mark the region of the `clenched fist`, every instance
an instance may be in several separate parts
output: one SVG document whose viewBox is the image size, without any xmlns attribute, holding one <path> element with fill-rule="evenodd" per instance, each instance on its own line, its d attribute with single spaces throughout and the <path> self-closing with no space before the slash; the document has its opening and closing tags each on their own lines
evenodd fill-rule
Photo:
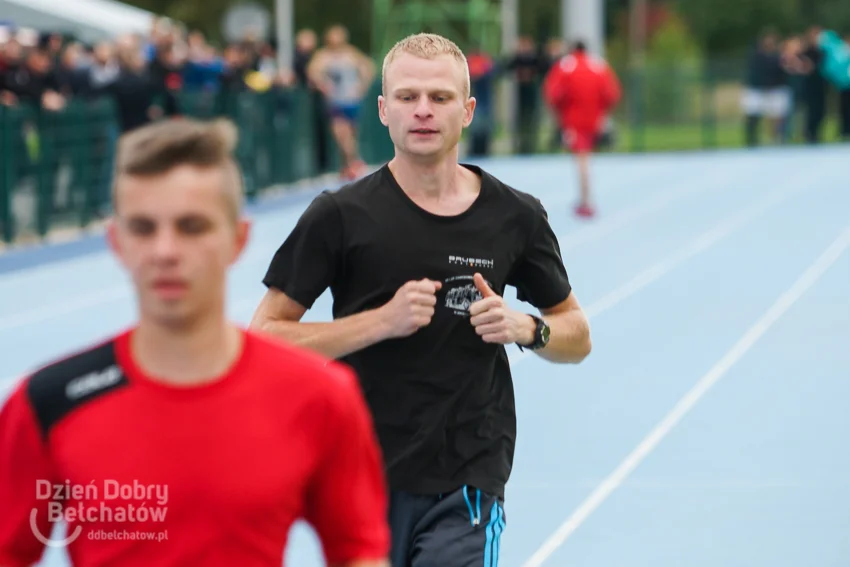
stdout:
<svg viewBox="0 0 850 567">
<path fill-rule="evenodd" d="M 380 308 L 382 313 L 382 320 L 389 325 L 389 338 L 400 338 L 410 336 L 419 329 L 429 324 L 435 312 L 436 300 L 436 294 L 442 286 L 442 282 L 424 279 L 405 283 L 395 294 L 392 300 Z"/>
<path fill-rule="evenodd" d="M 533 343 L 535 323 L 529 315 L 518 312 L 508 307 L 503 298 L 494 292 L 480 274 L 476 273 L 473 281 L 483 298 L 470 306 L 470 322 L 475 328 L 476 333 L 487 343 L 502 344 L 509 344 L 513 343 L 528 344 Z"/>
</svg>

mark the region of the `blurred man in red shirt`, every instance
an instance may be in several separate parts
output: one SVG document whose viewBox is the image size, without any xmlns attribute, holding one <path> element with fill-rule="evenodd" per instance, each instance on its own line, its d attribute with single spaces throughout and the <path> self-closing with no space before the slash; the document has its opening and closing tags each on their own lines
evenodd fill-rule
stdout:
<svg viewBox="0 0 850 567">
<path fill-rule="evenodd" d="M 589 169 L 589 155 L 601 133 L 606 119 L 621 97 L 621 86 L 615 74 L 604 60 L 587 54 L 585 44 L 579 40 L 574 46 L 573 50 L 554 65 L 545 77 L 543 91 L 545 100 L 556 112 L 563 135 L 564 144 L 577 156 L 580 178 L 581 197 L 576 209 L 577 214 L 584 217 L 594 216 L 594 210 L 590 196 Z"/>
<path fill-rule="evenodd" d="M 354 373 L 346 366 L 235 326 L 225 319 L 227 270 L 239 258 L 248 240 L 249 222 L 241 216 L 242 180 L 234 155 L 236 127 L 221 120 L 208 125 L 184 119 L 145 126 L 122 138 L 116 159 L 115 218 L 108 231 L 109 242 L 134 283 L 139 322 L 104 341 L 47 365 L 26 378 L 0 409 L 0 567 L 22 567 L 37 563 L 45 546 L 65 545 L 74 567 L 184 567 L 281 567 L 290 527 L 301 517 L 314 526 L 328 564 L 335 567 L 388 567 L 389 542 L 388 501 L 381 455 L 369 412 Z M 67 524 L 67 537 L 60 541 L 48 539 L 59 520 Z"/>
</svg>

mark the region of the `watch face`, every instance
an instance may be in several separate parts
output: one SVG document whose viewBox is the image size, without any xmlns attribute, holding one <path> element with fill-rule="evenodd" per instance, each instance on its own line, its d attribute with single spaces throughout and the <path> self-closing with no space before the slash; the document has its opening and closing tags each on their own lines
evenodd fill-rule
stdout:
<svg viewBox="0 0 850 567">
<path fill-rule="evenodd" d="M 550 327 L 545 322 L 541 322 L 540 336 L 542 344 L 545 346 L 548 342 L 550 337 Z"/>
</svg>

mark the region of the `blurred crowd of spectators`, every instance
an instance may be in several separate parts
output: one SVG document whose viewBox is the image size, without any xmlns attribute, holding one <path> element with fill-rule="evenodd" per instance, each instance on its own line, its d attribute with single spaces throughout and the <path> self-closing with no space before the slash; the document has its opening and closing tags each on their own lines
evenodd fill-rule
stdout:
<svg viewBox="0 0 850 567">
<path fill-rule="evenodd" d="M 30 103 L 54 110 L 62 109 L 72 98 L 89 99 L 104 95 L 111 95 L 117 104 L 120 130 L 126 131 L 165 115 L 174 115 L 180 112 L 176 96 L 180 92 L 203 91 L 207 92 L 238 91 L 249 89 L 265 90 L 273 86 L 291 83 L 292 77 L 277 71 L 272 48 L 268 43 L 249 40 L 228 45 L 220 52 L 210 45 L 199 32 L 187 33 L 167 20 L 157 20 L 148 35 L 123 35 L 91 46 L 55 33 L 41 33 L 28 29 L 0 28 L 0 104 L 11 105 Z"/>
<path fill-rule="evenodd" d="M 333 26 L 321 37 L 311 29 L 300 30 L 296 37 L 293 69 L 278 69 L 276 48 L 273 43 L 250 38 L 217 49 L 199 32 L 188 31 L 166 19 L 158 19 L 147 35 L 126 35 L 91 45 L 58 34 L 0 27 L 0 105 L 32 104 L 51 110 L 60 110 L 72 99 L 91 100 L 101 96 L 111 96 L 116 104 L 119 134 L 164 116 L 180 115 L 180 94 L 200 92 L 217 95 L 253 90 L 262 92 L 298 84 L 307 86 L 314 98 L 318 166 L 323 169 L 328 162 L 328 131 L 321 125 L 333 120 L 333 112 L 327 101 L 334 97 L 333 88 L 324 85 L 311 64 L 322 49 L 339 42 L 347 45 L 347 32 L 340 26 Z M 473 93 L 478 100 L 477 118 L 471 132 L 470 154 L 482 155 L 490 154 L 495 129 L 495 92 L 497 80 L 509 73 L 517 82 L 517 95 L 515 99 L 515 152 L 531 153 L 538 147 L 540 119 L 546 117 L 539 92 L 539 85 L 551 65 L 566 52 L 565 43 L 557 38 L 540 47 L 531 37 L 521 37 L 514 53 L 507 58 L 497 58 L 482 50 L 473 50 L 468 54 Z M 352 134 L 332 127 L 330 134 L 344 150 Z M 557 137 L 552 135 L 553 149 L 558 143 Z"/>
<path fill-rule="evenodd" d="M 307 28 L 297 33 L 293 69 L 278 69 L 275 44 L 250 37 L 219 49 L 210 44 L 201 32 L 189 31 L 165 18 L 157 20 L 148 34 L 120 36 L 91 46 L 61 35 L 0 26 L 0 105 L 34 104 L 50 110 L 62 109 L 71 99 L 94 99 L 108 94 L 116 103 L 119 133 L 157 119 L 181 114 L 179 94 L 198 92 L 216 95 L 254 90 L 261 92 L 299 84 L 307 86 L 315 98 L 315 121 L 320 167 L 328 162 L 323 120 L 334 117 L 327 104 L 330 91 L 308 72 L 317 52 L 328 45 L 331 35 L 328 31 L 321 42 L 317 33 Z M 819 74 L 820 54 L 814 44 L 818 28 L 813 28 L 803 35 L 783 38 L 771 31 L 762 35 L 750 58 L 741 102 L 746 122 L 746 142 L 757 145 L 762 122 L 768 121 L 770 135 L 780 143 L 799 136 L 810 142 L 819 142 L 828 112 L 827 96 L 831 88 Z M 513 111 L 513 153 L 531 153 L 541 148 L 541 127 L 552 131 L 550 150 L 556 149 L 560 143 L 550 117 L 542 103 L 539 86 L 552 64 L 565 54 L 565 43 L 557 38 L 539 46 L 532 37 L 520 37 L 513 55 L 498 58 L 481 49 L 468 52 L 473 95 L 477 98 L 476 120 L 471 125 L 469 151 L 474 155 L 490 154 L 496 129 L 496 83 L 505 76 L 515 79 L 517 87 Z M 839 93 L 839 127 L 844 137 L 850 137 L 850 90 Z M 332 135 L 338 138 L 343 132 L 332 129 Z"/>
<path fill-rule="evenodd" d="M 751 54 L 742 101 L 743 110 L 746 118 L 746 138 L 749 146 L 759 145 L 762 120 L 768 121 L 768 134 L 773 143 L 784 143 L 799 138 L 808 143 L 818 143 L 824 138 L 824 125 L 832 108 L 835 112 L 840 137 L 850 142 L 850 89 L 835 90 L 823 76 L 821 72 L 824 55 L 818 44 L 818 37 L 822 29 L 814 25 L 803 34 L 784 37 L 772 30 L 765 31 L 759 39 Z M 831 94 L 835 96 L 838 104 L 830 105 Z M 844 37 L 850 48 L 850 33 Z"/>
</svg>

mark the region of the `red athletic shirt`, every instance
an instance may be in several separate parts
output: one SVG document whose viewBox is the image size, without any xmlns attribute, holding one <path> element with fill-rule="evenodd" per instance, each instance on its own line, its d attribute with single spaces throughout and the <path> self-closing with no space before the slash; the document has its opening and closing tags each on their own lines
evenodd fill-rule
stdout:
<svg viewBox="0 0 850 567">
<path fill-rule="evenodd" d="M 34 509 L 38 533 L 51 538 L 50 513 L 59 509 L 68 523 L 67 535 L 76 537 L 66 548 L 74 566 L 281 567 L 290 526 L 301 517 L 310 523 L 320 538 L 328 563 L 385 558 L 389 549 L 388 506 L 381 454 L 368 410 L 353 372 L 346 367 L 246 331 L 242 356 L 222 379 L 200 387 L 179 388 L 155 382 L 141 372 L 130 357 L 129 330 L 107 342 L 45 367 L 24 380 L 0 410 L 0 567 L 28 566 L 38 561 L 45 545 L 34 535 L 29 519 Z M 49 503 L 57 496 L 63 505 Z"/>
<path fill-rule="evenodd" d="M 564 57 L 555 64 L 545 77 L 543 87 L 543 95 L 548 104 L 557 112 L 561 127 L 566 130 L 576 130 L 582 132 L 595 133 L 599 131 L 605 117 L 619 101 L 621 96 L 621 86 L 615 74 L 605 61 L 589 54 L 575 53 Z"/>
</svg>

